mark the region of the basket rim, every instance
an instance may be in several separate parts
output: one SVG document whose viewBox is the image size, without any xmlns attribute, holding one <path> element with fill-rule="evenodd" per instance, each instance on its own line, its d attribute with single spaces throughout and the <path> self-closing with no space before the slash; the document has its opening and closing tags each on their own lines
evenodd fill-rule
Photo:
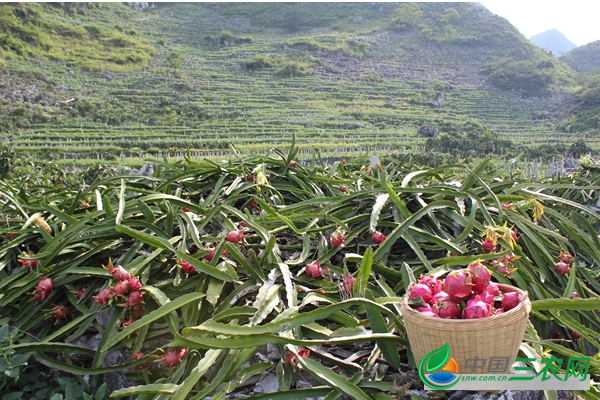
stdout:
<svg viewBox="0 0 600 400">
<path fill-rule="evenodd" d="M 454 319 L 436 318 L 424 315 L 411 307 L 408 303 L 409 301 L 409 290 L 414 284 L 413 282 L 408 288 L 406 293 L 401 302 L 402 310 L 402 316 L 404 319 L 404 314 L 408 312 L 412 318 L 420 318 L 432 321 L 442 321 L 446 324 L 456 325 L 458 326 L 471 324 L 475 321 L 488 321 L 492 320 L 497 321 L 510 318 L 515 314 L 523 310 L 523 308 L 528 316 L 531 312 L 532 306 L 528 295 L 528 291 L 523 290 L 517 287 L 508 284 L 496 283 L 502 293 L 511 292 L 518 292 L 522 297 L 522 299 L 518 306 L 506 312 L 486 318 L 476 319 Z"/>
</svg>

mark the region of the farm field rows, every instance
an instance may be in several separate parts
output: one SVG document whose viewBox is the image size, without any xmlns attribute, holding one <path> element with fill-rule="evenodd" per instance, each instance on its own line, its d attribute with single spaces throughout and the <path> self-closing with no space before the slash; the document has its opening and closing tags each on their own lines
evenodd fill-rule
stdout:
<svg viewBox="0 0 600 400">
<path fill-rule="evenodd" d="M 26 73 L 43 77 L 61 90 L 61 98 L 60 109 L 49 123 L 33 123 L 10 137 L 11 143 L 17 150 L 43 156 L 68 165 L 75 159 L 103 160 L 109 162 L 160 154 L 171 155 L 189 150 L 197 156 L 222 156 L 229 153 L 229 143 L 244 155 L 265 151 L 274 145 L 289 143 L 294 133 L 300 149 L 318 149 L 323 154 L 403 153 L 422 149 L 426 139 L 417 137 L 417 128 L 425 124 L 436 124 L 442 133 L 452 130 L 460 131 L 465 123 L 481 124 L 495 134 L 524 146 L 537 145 L 541 141 L 569 145 L 574 141 L 572 136 L 556 132 L 551 118 L 542 118 L 554 109 L 550 99 L 524 99 L 515 94 L 498 91 L 480 81 L 477 86 L 460 78 L 461 71 L 474 66 L 422 64 L 399 57 L 381 60 L 387 45 L 401 38 L 390 35 L 372 42 L 370 53 L 360 60 L 342 53 L 322 50 L 308 52 L 292 45 L 297 42 L 316 40 L 320 43 L 336 43 L 351 40 L 353 36 L 336 32 L 288 35 L 278 41 L 242 24 L 237 36 L 252 38 L 251 42 L 226 46 L 217 42 L 220 30 L 232 26 L 230 22 L 220 25 L 212 13 L 190 6 L 183 25 L 178 18 L 148 12 L 144 21 L 131 21 L 131 28 L 162 38 L 157 57 L 147 69 L 137 73 L 86 72 L 55 63 L 14 61 L 9 64 L 10 73 Z M 313 60 L 313 74 L 308 76 L 284 77 L 277 75 L 274 67 L 251 72 L 244 68 L 245 63 L 257 56 L 275 56 Z M 166 58 L 174 52 L 182 54 L 184 62 L 176 72 L 169 68 Z M 443 107 L 435 108 L 430 102 L 440 92 L 444 93 Z M 598 141 L 590 138 L 590 147 L 598 148 Z M 379 79 L 373 82 L 370 74 L 376 72 Z"/>
</svg>

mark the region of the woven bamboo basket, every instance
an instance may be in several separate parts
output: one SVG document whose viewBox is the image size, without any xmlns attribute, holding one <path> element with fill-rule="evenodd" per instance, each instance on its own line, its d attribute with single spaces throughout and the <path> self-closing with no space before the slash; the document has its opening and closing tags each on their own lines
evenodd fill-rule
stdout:
<svg viewBox="0 0 600 400">
<path fill-rule="evenodd" d="M 497 284 L 502 293 L 516 291 L 521 295 L 522 301 L 517 307 L 507 312 L 487 318 L 467 320 L 455 319 L 441 319 L 425 316 L 408 306 L 409 294 L 404 297 L 401 306 L 405 326 L 413 356 L 417 365 L 430 352 L 448 343 L 450 350 L 450 356 L 456 360 L 461 373 L 476 374 L 510 373 L 510 368 L 514 362 L 523 338 L 531 309 L 531 303 L 527 292 L 512 286 L 503 284 Z M 502 372 L 487 371 L 490 357 L 509 357 L 507 370 Z M 479 368 L 466 368 L 466 361 L 476 359 L 486 359 L 485 365 Z"/>
</svg>

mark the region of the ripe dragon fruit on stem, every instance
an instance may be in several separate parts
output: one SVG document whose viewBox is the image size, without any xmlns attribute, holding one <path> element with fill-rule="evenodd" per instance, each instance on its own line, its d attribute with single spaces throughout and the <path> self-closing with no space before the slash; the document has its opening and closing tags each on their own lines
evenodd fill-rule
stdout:
<svg viewBox="0 0 600 400">
<path fill-rule="evenodd" d="M 467 299 L 471 294 L 473 285 L 470 271 L 460 270 L 450 272 L 444 281 L 444 290 L 449 296 L 452 301 L 459 303 Z"/>
<path fill-rule="evenodd" d="M 34 301 L 43 301 L 47 299 L 51 294 L 53 287 L 53 278 L 42 277 L 40 278 L 36 289 L 34 292 Z"/>
<path fill-rule="evenodd" d="M 316 260 L 311 263 L 307 264 L 305 270 L 306 275 L 310 277 L 311 278 L 316 278 L 321 277 L 322 273 L 321 265 L 319 260 Z"/>
<path fill-rule="evenodd" d="M 343 277 L 342 282 L 341 284 L 343 293 L 347 296 L 351 296 L 353 288 L 357 279 L 352 276 L 348 274 Z"/>
<path fill-rule="evenodd" d="M 494 251 L 496 247 L 497 243 L 492 239 L 490 238 L 486 238 L 484 242 L 482 244 L 482 248 L 484 253 L 490 253 Z"/>
<path fill-rule="evenodd" d="M 237 243 L 245 237 L 245 236 L 243 232 L 238 230 L 234 230 L 227 233 L 225 237 L 227 241 L 233 243 Z"/>
<path fill-rule="evenodd" d="M 176 348 L 172 348 L 163 356 L 162 361 L 166 364 L 171 368 L 172 368 L 181 363 L 183 359 L 187 352 L 187 348 L 182 348 L 178 349 Z"/>
<path fill-rule="evenodd" d="M 561 275 L 567 275 L 569 272 L 570 274 L 571 269 L 568 264 L 562 261 L 557 262 L 555 265 L 554 271 Z"/>
<path fill-rule="evenodd" d="M 564 252 L 562 250 L 558 257 L 560 261 L 561 261 L 566 264 L 569 265 L 571 264 L 574 258 L 569 252 Z"/>
<path fill-rule="evenodd" d="M 332 247 L 336 248 L 342 246 L 346 237 L 341 231 L 337 230 L 332 234 L 330 241 L 331 241 L 331 243 Z"/>
<path fill-rule="evenodd" d="M 381 232 L 380 231 L 376 231 L 372 233 L 372 238 L 374 242 L 378 245 L 379 245 L 385 241 L 386 240 L 386 236 Z"/>
<path fill-rule="evenodd" d="M 95 295 L 92 299 L 98 303 L 98 304 L 103 305 L 108 303 L 113 294 L 113 289 L 111 288 L 104 288 L 96 297 Z"/>
<path fill-rule="evenodd" d="M 121 266 L 119 266 L 116 268 L 113 266 L 111 258 L 110 260 L 109 258 L 108 267 L 104 267 L 102 268 L 107 269 L 113 278 L 115 280 L 119 281 L 128 280 L 131 278 L 131 274 Z"/>
</svg>

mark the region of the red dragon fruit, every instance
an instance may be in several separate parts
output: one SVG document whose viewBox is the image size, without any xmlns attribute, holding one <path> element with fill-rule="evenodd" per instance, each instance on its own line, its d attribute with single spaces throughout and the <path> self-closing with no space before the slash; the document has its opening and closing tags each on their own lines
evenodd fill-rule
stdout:
<svg viewBox="0 0 600 400">
<path fill-rule="evenodd" d="M 568 332 L 573 339 L 574 340 L 580 340 L 582 337 L 582 335 L 569 328 L 568 331 Z"/>
<path fill-rule="evenodd" d="M 142 303 L 143 299 L 143 292 L 142 292 L 138 290 L 136 291 L 131 292 L 126 302 L 126 306 L 134 306 L 139 304 Z"/>
<path fill-rule="evenodd" d="M 18 258 L 18 261 L 22 264 L 21 268 L 27 268 L 30 270 L 37 267 L 38 265 L 38 260 L 36 259 L 30 259 Z M 28 253 L 24 253 L 25 256 L 29 257 L 33 256 L 32 254 Z"/>
<path fill-rule="evenodd" d="M 561 261 L 566 264 L 569 265 L 571 264 L 573 260 L 573 256 L 568 252 L 564 252 L 562 250 L 558 257 L 560 260 Z"/>
<path fill-rule="evenodd" d="M 467 299 L 471 294 L 473 285 L 471 276 L 469 271 L 463 270 L 450 271 L 444 282 L 444 290 L 449 296 L 452 301 L 459 303 Z"/>
<path fill-rule="evenodd" d="M 350 296 L 351 294 L 356 281 L 356 278 L 355 278 L 351 275 L 348 274 L 343 277 L 342 282 L 342 289 L 344 293 L 346 296 Z"/>
<path fill-rule="evenodd" d="M 96 296 L 93 297 L 93 300 L 97 302 L 98 304 L 103 305 L 108 303 L 113 294 L 113 289 L 111 288 L 105 288 Z"/>
<path fill-rule="evenodd" d="M 305 358 L 309 356 L 310 352 L 311 351 L 302 347 L 298 347 L 298 355 L 295 354 L 291 352 L 289 352 L 283 364 L 290 366 L 295 366 L 298 361 L 299 358 Z"/>
<path fill-rule="evenodd" d="M 380 231 L 376 231 L 372 233 L 372 238 L 374 242 L 378 245 L 379 245 L 385 241 L 386 240 L 386 236 L 381 232 Z"/>
<path fill-rule="evenodd" d="M 50 311 L 50 312 L 46 314 L 46 317 L 52 318 L 56 320 L 57 321 L 61 319 L 65 319 L 67 315 L 68 311 L 68 309 L 63 305 L 55 305 Z"/>
<path fill-rule="evenodd" d="M 558 261 L 560 262 L 556 263 L 554 271 L 561 275 L 567 275 L 569 272 L 570 274 L 571 269 L 568 264 L 562 261 Z"/>
<path fill-rule="evenodd" d="M 494 251 L 496 247 L 496 243 L 493 239 L 489 238 L 486 238 L 484 242 L 482 244 L 483 252 L 486 253 L 490 253 Z"/>
<path fill-rule="evenodd" d="M 496 309 L 493 311 L 494 315 L 499 315 L 505 312 L 501 307 L 500 309 Z"/>
<path fill-rule="evenodd" d="M 120 281 L 129 280 L 131 277 L 130 273 L 121 266 L 116 267 L 118 268 L 113 267 L 112 263 L 109 260 L 109 265 L 108 270 L 114 280 Z"/>
<path fill-rule="evenodd" d="M 580 298 L 580 297 L 579 293 L 575 290 L 574 290 L 571 297 L 572 299 L 579 298 Z"/>
<path fill-rule="evenodd" d="M 128 280 L 124 280 L 117 283 L 114 288 L 114 291 L 117 296 L 126 296 L 130 291 L 129 282 Z"/>
<path fill-rule="evenodd" d="M 188 262 L 184 260 L 178 260 L 178 263 L 181 267 L 182 272 L 187 273 L 185 274 L 190 274 L 196 271 L 194 266 L 193 266 Z"/>
<path fill-rule="evenodd" d="M 291 160 L 288 165 L 290 166 L 288 167 L 295 168 L 297 164 L 296 161 L 292 160 Z"/>
<path fill-rule="evenodd" d="M 235 231 L 231 231 L 226 234 L 226 240 L 232 243 L 237 243 L 245 237 L 245 236 L 243 232 L 238 230 L 233 230 Z"/>
<path fill-rule="evenodd" d="M 518 306 L 521 300 L 519 293 L 515 292 L 508 292 L 503 295 L 501 302 L 502 308 L 506 311 L 508 311 Z"/>
<path fill-rule="evenodd" d="M 128 280 L 128 284 L 131 291 L 135 291 L 139 290 L 142 286 L 142 285 L 141 281 L 137 278 L 136 277 L 132 277 Z"/>
<path fill-rule="evenodd" d="M 436 302 L 433 307 L 435 312 L 440 318 L 449 319 L 459 319 L 461 314 L 459 305 L 454 302 L 448 298 Z"/>
<path fill-rule="evenodd" d="M 307 264 L 305 270 L 306 275 L 310 277 L 311 278 L 316 278 L 321 277 L 322 273 L 321 265 L 319 260 L 316 260 L 311 263 Z"/>
<path fill-rule="evenodd" d="M 342 246 L 346 237 L 346 236 L 341 233 L 343 232 L 337 231 L 336 231 L 332 234 L 331 239 L 331 243 L 332 247 L 336 248 Z"/>
<path fill-rule="evenodd" d="M 171 348 L 163 357 L 163 362 L 169 366 L 171 368 L 172 368 L 181 363 L 183 359 L 187 352 L 187 348 L 181 348 L 179 349 L 175 348 Z"/>
<path fill-rule="evenodd" d="M 434 295 L 442 291 L 442 282 L 440 281 L 432 275 L 428 276 L 421 276 L 419 283 L 427 285 L 431 290 L 432 291 L 432 295 Z"/>
<path fill-rule="evenodd" d="M 429 304 L 433 306 L 436 302 L 442 300 L 446 299 L 450 299 L 449 295 L 445 292 L 444 291 L 440 291 L 432 296 L 429 302 Z"/>
<path fill-rule="evenodd" d="M 137 304 L 130 307 L 131 318 L 134 320 L 138 320 L 142 318 L 143 314 L 143 308 L 141 305 Z"/>
<path fill-rule="evenodd" d="M 53 287 L 53 278 L 42 277 L 40 278 L 36 289 L 34 292 L 34 301 L 43 301 L 47 299 L 51 294 Z"/>
<path fill-rule="evenodd" d="M 512 239 L 513 239 L 515 243 L 518 242 L 518 241 L 520 237 L 517 230 L 516 229 L 512 229 L 511 232 Z"/>
<path fill-rule="evenodd" d="M 412 299 L 416 299 L 414 300 L 421 298 L 424 303 L 428 303 L 431 299 L 432 295 L 432 291 L 431 290 L 427 285 L 421 284 L 416 284 L 410 288 L 409 294 L 411 298 Z"/>
<path fill-rule="evenodd" d="M 472 276 L 473 290 L 477 292 L 485 291 L 491 279 L 491 274 L 487 268 L 483 265 L 479 263 L 474 263 L 469 265 L 469 270 Z"/>
<path fill-rule="evenodd" d="M 480 299 L 474 299 L 468 303 L 462 313 L 463 319 L 473 319 L 484 318 L 492 316 L 492 307 L 488 304 L 484 302 Z"/>
<path fill-rule="evenodd" d="M 205 248 L 204 251 L 208 251 L 210 252 L 203 257 L 203 258 L 209 262 L 211 262 L 216 254 L 214 249 L 209 248 Z"/>
</svg>

